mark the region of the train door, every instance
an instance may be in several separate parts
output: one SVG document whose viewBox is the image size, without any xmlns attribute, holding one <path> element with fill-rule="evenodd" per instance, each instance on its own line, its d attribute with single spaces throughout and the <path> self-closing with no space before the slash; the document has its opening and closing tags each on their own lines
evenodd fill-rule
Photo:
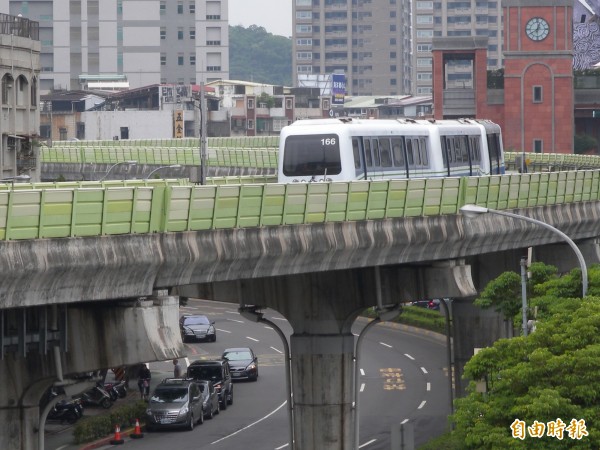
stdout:
<svg viewBox="0 0 600 450">
<path fill-rule="evenodd" d="M 403 137 L 395 137 L 391 138 L 392 154 L 393 169 L 394 177 L 401 178 L 408 178 L 407 165 L 406 151 L 405 146 L 405 141 Z"/>
<path fill-rule="evenodd" d="M 367 174 L 366 170 L 365 159 L 365 155 L 362 143 L 362 139 L 353 136 L 352 141 L 353 156 L 355 175 L 355 179 L 366 179 Z"/>
<path fill-rule="evenodd" d="M 408 177 L 414 178 L 417 177 L 423 177 L 429 174 L 430 170 L 430 164 L 429 151 L 427 143 L 427 138 L 423 136 L 407 136 L 405 139 L 405 143 L 408 171 Z"/>
<path fill-rule="evenodd" d="M 363 145 L 365 165 L 365 179 L 371 179 L 373 175 L 374 169 L 374 160 L 372 150 L 371 140 L 368 138 L 363 138 Z"/>
<path fill-rule="evenodd" d="M 490 165 L 490 170 L 491 174 L 503 174 L 504 170 L 501 152 L 501 147 L 499 135 L 495 133 L 486 133 L 487 142 Z"/>
<path fill-rule="evenodd" d="M 468 138 L 471 175 L 488 175 L 485 173 L 485 169 L 482 165 L 481 154 L 481 145 L 480 147 L 481 140 L 480 136 L 469 135 Z"/>
</svg>

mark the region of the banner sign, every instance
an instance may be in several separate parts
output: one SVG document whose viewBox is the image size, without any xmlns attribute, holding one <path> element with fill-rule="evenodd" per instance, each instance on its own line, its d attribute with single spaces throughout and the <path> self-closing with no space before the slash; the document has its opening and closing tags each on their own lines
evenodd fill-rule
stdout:
<svg viewBox="0 0 600 450">
<path fill-rule="evenodd" d="M 346 89 L 346 81 L 345 74 L 332 74 L 332 105 L 344 105 L 344 100 Z"/>
</svg>

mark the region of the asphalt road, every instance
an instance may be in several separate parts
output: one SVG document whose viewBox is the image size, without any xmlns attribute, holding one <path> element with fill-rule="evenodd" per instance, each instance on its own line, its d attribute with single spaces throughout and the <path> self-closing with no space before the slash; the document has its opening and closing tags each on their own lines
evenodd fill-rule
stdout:
<svg viewBox="0 0 600 450">
<path fill-rule="evenodd" d="M 234 384 L 234 403 L 212 420 L 207 420 L 191 432 L 174 430 L 149 433 L 141 440 L 127 440 L 123 448 L 131 449 L 160 450 L 174 447 L 180 450 L 226 450 L 247 448 L 276 450 L 288 448 L 288 424 L 283 361 L 283 346 L 276 332 L 267 326 L 246 321 L 237 312 L 236 305 L 191 299 L 181 312 L 205 314 L 214 321 L 217 329 L 217 340 L 213 343 L 187 343 L 188 358 L 182 364 L 184 369 L 193 360 L 220 356 L 224 349 L 230 347 L 251 346 L 259 359 L 259 378 L 257 382 L 240 381 Z M 380 324 L 371 328 L 364 339 L 361 354 L 360 401 L 360 449 L 390 449 L 392 428 L 401 425 L 414 429 L 416 447 L 445 431 L 450 406 L 445 341 L 429 333 L 419 331 L 409 332 L 394 324 Z M 172 376 L 173 365 L 170 361 L 150 363 L 154 385 L 163 377 Z M 292 330 L 287 321 L 276 311 L 267 311 L 265 316 L 281 328 L 288 337 Z M 46 450 L 58 450 L 57 442 L 47 438 Z M 367 322 L 360 319 L 352 330 L 357 335 Z"/>
</svg>

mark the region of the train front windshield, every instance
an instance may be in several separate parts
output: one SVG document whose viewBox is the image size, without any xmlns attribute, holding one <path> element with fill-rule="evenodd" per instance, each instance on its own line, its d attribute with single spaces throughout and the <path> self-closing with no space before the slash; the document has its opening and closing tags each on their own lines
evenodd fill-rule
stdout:
<svg viewBox="0 0 600 450">
<path fill-rule="evenodd" d="M 339 136 L 335 134 L 317 134 L 315 135 L 308 135 L 288 136 L 285 141 L 283 161 L 283 175 L 291 177 L 314 176 L 337 175 L 342 171 L 339 142 Z"/>
</svg>

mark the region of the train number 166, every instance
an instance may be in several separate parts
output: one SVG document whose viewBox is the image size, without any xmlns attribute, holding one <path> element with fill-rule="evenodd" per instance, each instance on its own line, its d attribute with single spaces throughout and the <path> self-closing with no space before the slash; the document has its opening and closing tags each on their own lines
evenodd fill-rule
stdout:
<svg viewBox="0 0 600 450">
<path fill-rule="evenodd" d="M 321 144 L 324 146 L 332 146 L 336 144 L 336 139 L 334 138 L 323 138 L 325 139 L 321 139 Z"/>
</svg>

